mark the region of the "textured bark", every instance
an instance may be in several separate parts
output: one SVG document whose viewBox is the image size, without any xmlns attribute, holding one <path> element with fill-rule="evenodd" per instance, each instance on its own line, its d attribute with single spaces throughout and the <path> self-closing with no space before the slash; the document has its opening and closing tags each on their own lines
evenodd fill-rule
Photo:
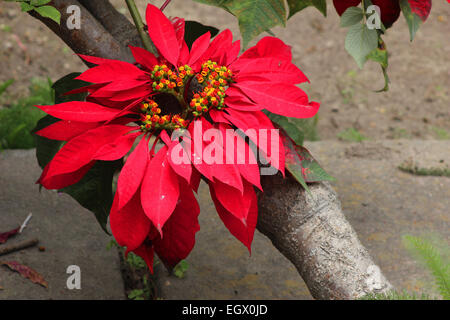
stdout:
<svg viewBox="0 0 450 320">
<path fill-rule="evenodd" d="M 259 213 L 258 230 L 270 238 L 275 247 L 293 263 L 305 281 L 313 297 L 317 299 L 353 299 L 369 293 L 385 292 L 392 287 L 376 266 L 343 214 L 340 203 L 335 192 L 328 183 L 319 183 L 310 185 L 311 196 L 291 177 L 284 179 L 278 175 L 263 177 L 264 193 L 259 193 Z M 133 61 L 126 45 L 139 43 L 137 34 L 132 24 L 111 6 L 107 0 L 54 0 L 52 4 L 62 12 L 61 27 L 50 20 L 34 15 L 51 29 L 77 53 L 86 54 L 127 61 Z M 79 5 L 82 10 L 82 30 L 68 30 L 65 23 L 67 19 L 66 7 L 73 4 Z"/>
<path fill-rule="evenodd" d="M 111 59 L 118 58 L 122 60 L 132 62 L 133 60 L 130 50 L 126 46 L 126 44 L 122 43 L 115 39 L 111 33 L 77 0 L 53 0 L 50 4 L 59 10 L 61 14 L 61 24 L 59 25 L 50 19 L 42 17 L 34 11 L 29 11 L 32 16 L 40 20 L 48 27 L 68 45 L 69 45 L 74 52 L 78 54 L 93 55 Z M 72 5 L 77 5 L 81 11 L 81 28 L 72 30 L 67 27 L 67 20 L 70 16 L 67 12 L 67 8 Z M 115 10 L 111 5 L 110 11 Z M 130 26 L 123 28 L 132 28 L 131 23 Z M 116 11 L 119 15 L 121 14 Z"/>
<path fill-rule="evenodd" d="M 369 293 L 385 292 L 393 288 L 375 264 L 367 251 L 360 242 L 355 232 L 344 216 L 337 194 L 328 183 L 317 183 L 308 185 L 312 194 L 307 193 L 292 177 L 283 178 L 278 176 L 263 176 L 263 186 L 264 192 L 259 193 L 259 205 L 258 230 L 267 236 L 278 250 L 294 264 L 307 285 L 313 297 L 317 299 L 354 299 Z"/>
</svg>

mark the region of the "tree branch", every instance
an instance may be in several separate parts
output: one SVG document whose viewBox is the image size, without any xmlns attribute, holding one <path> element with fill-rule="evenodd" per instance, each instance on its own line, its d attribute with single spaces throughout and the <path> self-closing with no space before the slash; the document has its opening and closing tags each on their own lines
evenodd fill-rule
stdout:
<svg viewBox="0 0 450 320">
<path fill-rule="evenodd" d="M 122 14 L 116 10 L 108 0 L 78 0 L 90 13 L 122 46 L 126 46 L 130 45 L 135 46 L 141 46 L 141 41 L 138 32 L 132 23 Z"/>
<path fill-rule="evenodd" d="M 258 230 L 269 238 L 277 249 L 293 263 L 306 283 L 313 297 L 317 299 L 354 299 L 370 293 L 385 292 L 393 288 L 375 264 L 367 251 L 360 242 L 355 232 L 344 216 L 337 194 L 328 183 L 317 183 L 309 185 L 311 196 L 291 177 L 284 178 L 280 175 L 262 177 L 263 191 L 258 194 L 259 201 Z"/>
<path fill-rule="evenodd" d="M 125 44 L 121 43 L 114 38 L 78 0 L 53 0 L 50 4 L 60 11 L 61 15 L 61 26 L 50 19 L 42 17 L 34 11 L 30 11 L 31 15 L 42 22 L 48 27 L 70 47 L 75 53 L 80 54 L 99 56 L 112 59 L 118 59 L 130 62 L 134 61 L 130 51 Z M 67 27 L 67 20 L 70 16 L 67 12 L 67 8 L 72 5 L 77 5 L 81 11 L 81 28 L 72 30 Z M 110 12 L 115 9 L 111 6 L 110 10 L 104 10 Z"/>
<path fill-rule="evenodd" d="M 292 177 L 283 178 L 279 175 L 262 177 L 264 192 L 259 194 L 259 207 L 258 230 L 270 238 L 275 247 L 293 263 L 305 281 L 313 297 L 320 299 L 353 299 L 369 293 L 384 292 L 393 288 L 376 266 L 367 251 L 360 242 L 355 232 L 343 215 L 340 203 L 335 192 L 328 183 L 319 183 L 310 185 L 311 195 L 307 194 Z M 133 25 L 106 0 L 53 0 L 52 4 L 62 13 L 61 27 L 48 19 L 32 14 L 44 23 L 77 53 L 92 55 L 108 58 L 134 62 L 127 47 L 129 43 L 137 44 L 137 33 Z M 68 30 L 66 24 L 67 18 L 66 7 L 73 4 L 81 6 L 82 30 Z"/>
</svg>

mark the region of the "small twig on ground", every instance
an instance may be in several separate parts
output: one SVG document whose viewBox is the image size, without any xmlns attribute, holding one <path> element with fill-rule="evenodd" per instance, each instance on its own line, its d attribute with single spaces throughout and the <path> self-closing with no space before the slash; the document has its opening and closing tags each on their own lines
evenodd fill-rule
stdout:
<svg viewBox="0 0 450 320">
<path fill-rule="evenodd" d="M 2 248 L 0 248 L 0 256 L 4 255 L 24 249 L 37 245 L 39 241 L 38 239 L 31 239 L 33 240 L 28 240 L 17 244 Z"/>
<path fill-rule="evenodd" d="M 30 213 L 26 218 L 22 224 L 18 232 L 19 234 L 23 232 L 22 231 L 26 228 L 28 223 L 32 217 L 32 213 Z"/>
</svg>

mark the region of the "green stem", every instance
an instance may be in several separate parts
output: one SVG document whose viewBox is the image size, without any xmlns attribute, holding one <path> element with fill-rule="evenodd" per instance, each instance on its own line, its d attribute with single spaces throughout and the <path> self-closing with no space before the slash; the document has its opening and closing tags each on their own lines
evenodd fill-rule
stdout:
<svg viewBox="0 0 450 320">
<path fill-rule="evenodd" d="M 136 5 L 134 0 L 126 0 L 126 3 L 128 7 L 130 13 L 132 17 L 138 32 L 143 44 L 144 48 L 149 51 L 156 55 L 157 53 L 155 48 L 149 36 L 145 30 L 143 21 L 139 12 Z"/>
</svg>

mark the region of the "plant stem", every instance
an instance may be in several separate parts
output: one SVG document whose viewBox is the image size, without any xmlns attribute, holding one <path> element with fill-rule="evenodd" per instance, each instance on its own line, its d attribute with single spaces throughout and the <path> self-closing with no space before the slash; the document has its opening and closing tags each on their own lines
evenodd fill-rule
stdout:
<svg viewBox="0 0 450 320">
<path fill-rule="evenodd" d="M 163 11 L 171 1 L 172 0 L 166 0 L 164 4 L 161 6 L 160 10 Z"/>
<path fill-rule="evenodd" d="M 144 24 L 141 17 L 134 0 L 126 0 L 127 5 L 134 22 L 145 49 L 151 52 L 156 55 L 157 53 L 155 48 L 150 38 L 146 32 L 144 28 Z"/>
</svg>

